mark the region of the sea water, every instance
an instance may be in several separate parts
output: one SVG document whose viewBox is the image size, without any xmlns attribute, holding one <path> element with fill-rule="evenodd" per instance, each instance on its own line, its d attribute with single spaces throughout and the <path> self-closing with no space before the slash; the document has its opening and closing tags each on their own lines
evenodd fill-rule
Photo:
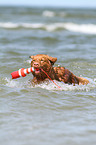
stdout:
<svg viewBox="0 0 96 145">
<path fill-rule="evenodd" d="M 96 9 L 51 8 L 27 7 L 0 7 L 0 144 L 3 145 L 60 145 L 95 145 L 96 143 Z M 87 85 L 74 85 L 76 86 L 66 84 L 53 80 L 61 87 L 60 89 L 54 84 L 51 81 L 39 84 L 40 85 L 32 86 L 28 81 L 33 78 L 32 74 L 28 74 L 25 78 L 20 78 L 13 81 L 11 77 L 11 72 L 15 71 L 21 68 L 26 68 L 30 67 L 31 58 L 30 60 L 29 57 L 31 55 L 35 55 L 37 54 L 47 54 L 50 56 L 57 57 L 57 62 L 53 65 L 58 67 L 58 65 L 66 67 L 76 75 L 83 77 L 89 80 L 91 82 Z"/>
</svg>

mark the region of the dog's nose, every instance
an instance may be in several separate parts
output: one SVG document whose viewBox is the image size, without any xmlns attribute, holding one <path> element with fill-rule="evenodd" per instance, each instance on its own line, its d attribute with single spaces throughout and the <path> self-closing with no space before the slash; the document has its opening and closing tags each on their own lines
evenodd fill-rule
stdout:
<svg viewBox="0 0 96 145">
<path fill-rule="evenodd" d="M 33 66 L 35 67 L 39 67 L 39 63 L 38 62 L 34 62 Z"/>
</svg>

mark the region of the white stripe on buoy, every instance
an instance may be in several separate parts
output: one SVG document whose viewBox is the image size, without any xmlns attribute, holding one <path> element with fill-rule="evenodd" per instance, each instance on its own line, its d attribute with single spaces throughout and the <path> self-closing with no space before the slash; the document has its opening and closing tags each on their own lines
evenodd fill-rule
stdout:
<svg viewBox="0 0 96 145">
<path fill-rule="evenodd" d="M 28 68 L 28 72 L 31 72 L 31 68 Z"/>
<path fill-rule="evenodd" d="M 22 76 L 21 73 L 21 69 L 17 70 L 19 71 L 19 76 L 21 77 Z"/>
<path fill-rule="evenodd" d="M 35 71 L 34 67 L 32 67 L 33 73 Z"/>
<path fill-rule="evenodd" d="M 27 74 L 27 69 L 24 69 L 24 74 Z"/>
</svg>

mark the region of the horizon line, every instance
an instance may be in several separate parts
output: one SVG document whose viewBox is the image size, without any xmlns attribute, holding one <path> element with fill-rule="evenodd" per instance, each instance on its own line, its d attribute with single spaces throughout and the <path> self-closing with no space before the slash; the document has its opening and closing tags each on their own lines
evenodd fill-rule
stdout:
<svg viewBox="0 0 96 145">
<path fill-rule="evenodd" d="M 47 8 L 45 7 L 52 8 L 84 8 L 88 9 L 86 8 L 91 9 L 89 8 L 94 9 L 96 9 L 96 6 L 66 6 L 68 5 L 64 6 L 50 5 L 32 5 L 18 4 L 0 4 L 0 7 L 5 7 L 3 6 L 7 7 L 11 7 L 9 6 L 14 7 L 18 7 L 16 6 L 21 7 L 40 7 L 43 8 L 41 7 L 45 8 L 43 7 Z"/>
</svg>

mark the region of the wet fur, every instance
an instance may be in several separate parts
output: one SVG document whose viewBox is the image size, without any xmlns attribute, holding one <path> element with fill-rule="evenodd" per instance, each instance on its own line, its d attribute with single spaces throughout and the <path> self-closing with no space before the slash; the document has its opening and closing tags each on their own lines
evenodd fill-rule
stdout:
<svg viewBox="0 0 96 145">
<path fill-rule="evenodd" d="M 73 85 L 78 84 L 78 85 L 82 84 L 84 85 L 89 83 L 89 81 L 87 79 L 80 77 L 75 76 L 73 73 L 64 67 L 53 67 L 54 64 L 57 60 L 58 59 L 47 55 L 42 54 L 38 54 L 38 55 L 33 56 L 29 56 L 32 58 L 31 64 L 32 65 L 30 66 L 35 68 L 35 72 L 32 73 L 34 77 L 32 81 L 32 82 L 36 84 L 37 83 L 41 83 L 43 81 L 48 80 L 48 79 L 47 75 L 43 72 L 42 72 L 40 68 L 42 68 L 49 76 L 52 80 L 57 80 L 61 82 L 62 80 L 64 83 L 71 84 L 75 84 Z M 36 70 L 37 68 L 37 72 Z"/>
</svg>

